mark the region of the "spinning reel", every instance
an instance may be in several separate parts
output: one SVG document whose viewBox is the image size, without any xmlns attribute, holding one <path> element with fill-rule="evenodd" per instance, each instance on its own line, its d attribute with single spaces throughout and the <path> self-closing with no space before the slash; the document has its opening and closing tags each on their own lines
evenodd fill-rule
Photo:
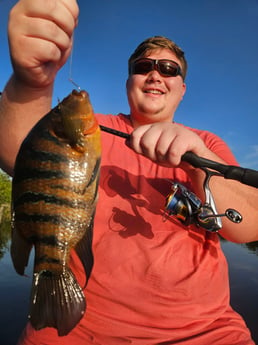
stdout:
<svg viewBox="0 0 258 345">
<path fill-rule="evenodd" d="M 209 181 L 212 175 L 216 175 L 221 176 L 221 174 L 209 170 L 205 168 L 201 168 L 206 174 L 203 186 L 205 194 L 205 201 L 204 203 L 192 192 L 183 185 L 179 183 L 172 183 L 171 191 L 166 198 L 165 207 L 165 215 L 170 216 L 174 216 L 186 226 L 193 224 L 201 227 L 210 232 L 218 232 L 222 227 L 222 222 L 221 217 L 225 216 L 231 221 L 235 223 L 239 223 L 242 221 L 242 217 L 240 213 L 233 209 L 227 209 L 224 214 L 218 214 L 216 208 L 215 202 L 209 187 Z"/>
</svg>

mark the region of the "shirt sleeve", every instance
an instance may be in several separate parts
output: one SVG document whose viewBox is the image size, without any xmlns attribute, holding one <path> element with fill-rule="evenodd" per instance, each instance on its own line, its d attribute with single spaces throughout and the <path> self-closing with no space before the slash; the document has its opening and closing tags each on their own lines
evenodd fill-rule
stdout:
<svg viewBox="0 0 258 345">
<path fill-rule="evenodd" d="M 239 165 L 236 159 L 228 145 L 218 136 L 208 131 L 205 131 L 196 129 L 188 128 L 198 134 L 202 139 L 210 150 L 216 154 L 228 164 L 230 165 L 234 165 L 238 166 Z"/>
</svg>

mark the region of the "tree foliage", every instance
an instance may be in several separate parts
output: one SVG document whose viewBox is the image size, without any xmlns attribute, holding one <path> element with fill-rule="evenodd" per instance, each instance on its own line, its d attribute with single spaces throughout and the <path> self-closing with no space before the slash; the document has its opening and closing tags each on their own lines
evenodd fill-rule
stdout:
<svg viewBox="0 0 258 345">
<path fill-rule="evenodd" d="M 10 238 L 10 228 L 11 230 L 10 221 L 11 217 L 10 213 L 11 193 L 11 180 L 9 176 L 0 170 L 0 259 L 1 259 L 7 249 L 8 242 Z"/>
<path fill-rule="evenodd" d="M 3 204 L 10 203 L 11 201 L 11 180 L 9 176 L 0 170 L 0 205 Z"/>
<path fill-rule="evenodd" d="M 10 213 L 10 211 L 9 209 L 5 209 L 4 216 L 3 214 L 2 220 L 0 223 L 0 260 L 4 255 L 5 253 L 8 249 L 8 245 L 11 235 Z"/>
</svg>

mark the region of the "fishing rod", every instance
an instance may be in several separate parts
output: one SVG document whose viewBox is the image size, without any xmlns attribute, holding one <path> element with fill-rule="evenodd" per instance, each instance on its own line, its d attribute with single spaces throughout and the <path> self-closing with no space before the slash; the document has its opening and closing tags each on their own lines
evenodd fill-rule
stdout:
<svg viewBox="0 0 258 345">
<path fill-rule="evenodd" d="M 186 162 L 190 163 L 193 166 L 197 168 L 208 168 L 214 170 L 218 172 L 226 179 L 231 179 L 236 180 L 242 183 L 253 187 L 258 188 L 258 171 L 251 169 L 235 166 L 229 165 L 225 165 L 199 156 L 192 152 L 187 152 L 182 155 L 181 159 Z M 125 133 L 102 125 L 100 125 L 101 130 L 109 133 L 126 139 L 130 139 L 130 134 Z"/>
<path fill-rule="evenodd" d="M 192 152 L 187 152 L 180 158 L 184 161 L 187 162 L 193 166 L 199 168 L 205 172 L 206 176 L 203 184 L 203 188 L 205 193 L 205 201 L 204 203 L 192 192 L 179 182 L 171 182 L 171 190 L 166 198 L 165 207 L 164 220 L 169 216 L 173 216 L 186 226 L 194 224 L 210 232 L 218 232 L 222 227 L 221 217 L 225 216 L 231 221 L 237 224 L 242 221 L 242 216 L 237 210 L 229 208 L 222 214 L 218 214 L 213 196 L 210 189 L 209 184 L 210 178 L 213 176 L 221 176 L 227 179 L 231 179 L 236 180 L 244 184 L 258 188 L 258 171 L 241 167 L 223 164 L 201 157 L 200 157 Z M 101 125 L 100 126 L 101 130 L 128 140 L 130 138 L 130 134 L 126 133 Z"/>
</svg>

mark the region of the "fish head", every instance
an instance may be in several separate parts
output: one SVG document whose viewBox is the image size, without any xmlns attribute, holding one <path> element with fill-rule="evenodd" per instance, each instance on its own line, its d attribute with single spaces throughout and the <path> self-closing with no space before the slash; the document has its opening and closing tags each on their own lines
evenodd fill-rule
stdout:
<svg viewBox="0 0 258 345">
<path fill-rule="evenodd" d="M 97 121 L 94 115 L 93 109 L 87 92 L 83 90 L 79 91 L 73 89 L 72 93 L 61 102 L 57 106 L 59 114 L 61 115 L 62 130 L 64 135 L 68 140 L 69 144 L 79 152 L 85 152 L 85 135 L 94 133 L 99 127 Z"/>
</svg>

